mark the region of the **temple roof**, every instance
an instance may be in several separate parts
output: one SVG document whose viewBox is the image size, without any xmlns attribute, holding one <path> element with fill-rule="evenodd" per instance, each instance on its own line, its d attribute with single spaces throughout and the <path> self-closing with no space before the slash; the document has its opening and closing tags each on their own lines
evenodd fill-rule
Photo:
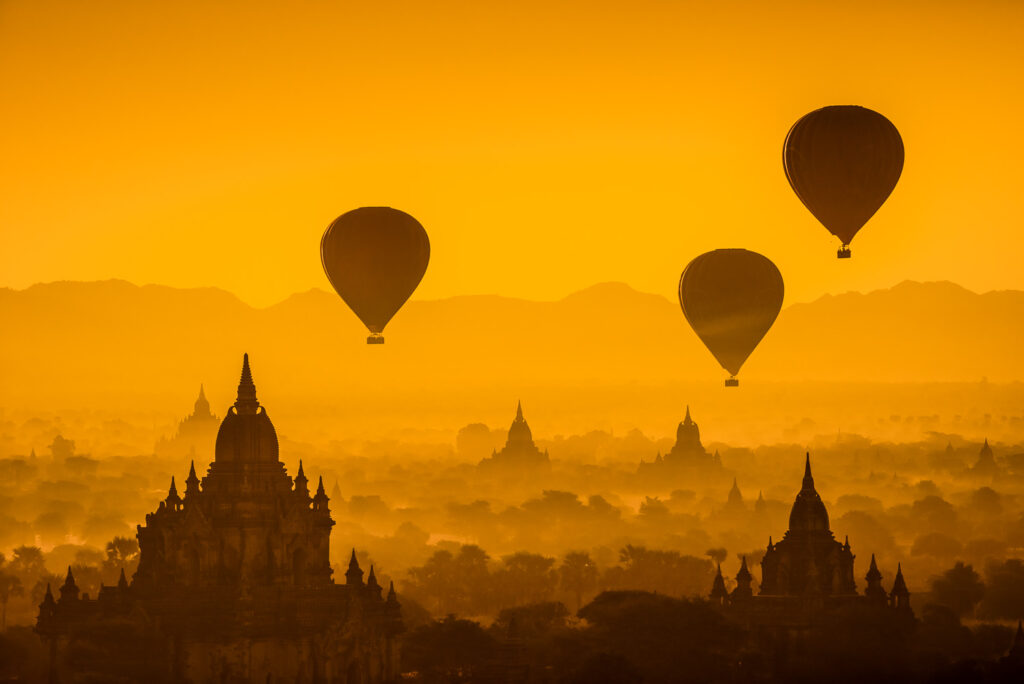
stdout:
<svg viewBox="0 0 1024 684">
<path fill-rule="evenodd" d="M 823 531 L 829 531 L 830 527 L 828 515 L 826 508 L 815 488 L 808 453 L 806 457 L 805 468 L 801 491 L 797 495 L 791 510 L 789 525 L 790 532 Z"/>
<path fill-rule="evenodd" d="M 249 365 L 248 355 L 245 353 L 236 402 L 229 410 L 221 424 L 216 440 L 215 461 L 277 462 L 279 452 L 276 432 L 265 410 L 256 399 L 256 391 Z"/>
</svg>

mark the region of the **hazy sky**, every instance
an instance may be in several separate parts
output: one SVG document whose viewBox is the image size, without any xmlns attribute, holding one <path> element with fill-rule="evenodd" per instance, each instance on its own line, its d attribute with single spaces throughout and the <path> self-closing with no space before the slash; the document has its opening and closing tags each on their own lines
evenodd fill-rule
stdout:
<svg viewBox="0 0 1024 684">
<path fill-rule="evenodd" d="M 905 279 L 950 279 L 973 289 L 1024 288 L 1022 210 L 1024 2 L 566 2 L 165 2 L 64 2 L 0 0 L 0 285 L 20 288 L 39 281 L 120 277 L 139 283 L 223 287 L 258 305 L 310 287 L 329 287 L 319 264 L 319 236 L 333 217 L 360 205 L 391 205 L 415 215 L 431 234 L 432 260 L 417 298 L 489 292 L 549 300 L 599 281 L 618 280 L 672 297 L 680 271 L 693 256 L 716 247 L 742 246 L 762 252 L 779 264 L 792 302 L 829 292 L 886 287 Z M 895 122 L 907 147 L 904 174 L 891 199 L 853 242 L 853 260 L 835 260 L 836 240 L 800 205 L 783 176 L 780 147 L 791 123 L 822 105 L 851 103 L 875 108 Z"/>
</svg>

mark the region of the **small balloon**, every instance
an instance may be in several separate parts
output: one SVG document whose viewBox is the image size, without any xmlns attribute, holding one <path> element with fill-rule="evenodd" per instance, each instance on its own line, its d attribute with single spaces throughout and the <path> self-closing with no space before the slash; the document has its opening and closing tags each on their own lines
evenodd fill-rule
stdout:
<svg viewBox="0 0 1024 684">
<path fill-rule="evenodd" d="M 737 386 L 740 369 L 773 324 L 781 308 L 784 292 L 782 276 L 776 266 L 763 255 L 743 249 L 718 249 L 701 255 L 692 260 L 682 273 L 679 284 L 679 300 L 684 315 L 694 331 L 724 369 L 731 374 L 725 386 Z"/>
<path fill-rule="evenodd" d="M 345 213 L 332 222 L 323 235 L 321 243 L 321 259 L 326 274 L 335 290 L 369 330 L 368 344 L 383 344 L 383 329 L 416 289 L 426 270 L 430 253 L 429 239 L 422 225 L 407 213 L 388 207 L 363 207 Z"/>
</svg>

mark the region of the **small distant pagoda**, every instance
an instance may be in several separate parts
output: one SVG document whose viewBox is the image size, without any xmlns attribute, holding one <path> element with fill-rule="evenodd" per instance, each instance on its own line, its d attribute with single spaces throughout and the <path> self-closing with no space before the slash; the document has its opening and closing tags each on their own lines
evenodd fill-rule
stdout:
<svg viewBox="0 0 1024 684">
<path fill-rule="evenodd" d="M 525 419 L 520 401 L 517 405 L 516 416 L 509 429 L 506 443 L 500 451 L 494 450 L 491 456 L 480 461 L 479 468 L 486 470 L 516 471 L 525 474 L 533 473 L 540 469 L 550 469 L 550 460 L 547 450 L 541 451 L 534 442 L 531 429 Z"/>
<path fill-rule="evenodd" d="M 332 519 L 322 479 L 311 497 L 301 461 L 294 481 L 279 458 L 277 434 L 265 408 L 259 404 L 246 354 L 236 400 L 219 427 L 214 460 L 201 480 L 192 464 L 181 496 L 172 477 L 167 496 L 137 529 L 141 561 L 130 584 L 123 573 L 117 586 L 102 587 L 97 598 L 81 597 L 70 569 L 57 601 L 48 588 L 35 628 L 50 648 L 50 681 L 68 681 L 87 672 L 93 681 L 210 682 L 391 682 L 399 677 L 397 636 L 402 630 L 401 610 L 392 584 L 385 598 L 372 566 L 365 583 L 353 550 L 344 584 L 335 584 L 328 558 Z"/>
<path fill-rule="evenodd" d="M 698 425 L 691 417 L 689 405 L 687 406 L 684 419 L 678 424 L 675 443 L 670 451 L 663 455 L 659 453 L 653 461 L 640 463 L 637 474 L 643 478 L 658 481 L 667 473 L 717 470 L 721 469 L 721 461 L 717 453 L 710 455 L 702 444 Z"/>
<path fill-rule="evenodd" d="M 194 457 L 197 453 L 201 454 L 213 443 L 219 427 L 218 417 L 211 411 L 210 405 L 205 395 L 204 387 L 201 383 L 198 396 L 194 403 L 193 412 L 180 421 L 176 433 L 170 438 L 163 438 L 157 443 L 155 451 L 158 456 L 175 457 L 190 456 Z"/>
</svg>

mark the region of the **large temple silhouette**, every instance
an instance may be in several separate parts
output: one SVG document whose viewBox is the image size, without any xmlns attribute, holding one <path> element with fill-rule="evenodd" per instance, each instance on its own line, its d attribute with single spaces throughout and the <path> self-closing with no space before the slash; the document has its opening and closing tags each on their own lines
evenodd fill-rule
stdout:
<svg viewBox="0 0 1024 684">
<path fill-rule="evenodd" d="M 858 593 L 854 574 L 854 558 L 848 538 L 839 543 L 831 530 L 828 512 L 815 487 L 808 453 L 801 488 L 794 501 L 789 518 L 789 529 L 778 542 L 769 541 L 761 563 L 761 581 L 758 591 L 754 594 L 753 577 L 743 557 L 733 590 L 728 592 L 719 564 L 710 595 L 711 600 L 763 641 L 768 641 L 774 649 L 802 639 L 832 611 L 853 606 L 871 607 L 892 611 L 892 619 L 913 623 L 913 613 L 910 606 L 910 595 L 899 565 L 891 589 L 888 593 L 882 586 L 882 576 L 872 555 L 864 593 Z"/>
<path fill-rule="evenodd" d="M 161 682 L 316 682 L 346 684 L 394 681 L 399 675 L 397 636 L 402 630 L 401 610 L 392 584 L 385 598 L 371 566 L 366 581 L 353 553 L 343 584 L 335 583 L 329 561 L 330 532 L 333 524 L 322 479 L 311 497 L 301 463 L 293 481 L 279 459 L 277 434 L 265 408 L 259 403 L 246 354 L 236 400 L 219 427 L 213 462 L 201 480 L 192 465 L 181 497 L 172 477 L 168 495 L 137 529 L 141 561 L 130 584 L 123 574 L 117 586 L 103 586 L 97 597 L 80 596 L 70 568 L 58 600 L 48 588 L 35 628 L 49 647 L 51 681 L 72 681 L 71 673 L 94 672 L 98 682 L 126 676 L 129 680 Z"/>
<path fill-rule="evenodd" d="M 494 450 L 491 456 L 484 459 L 479 463 L 479 468 L 485 471 L 493 470 L 505 473 L 511 472 L 526 475 L 542 470 L 550 469 L 550 460 L 546 450 L 542 451 L 535 444 L 530 427 L 525 419 L 520 401 L 517 405 L 517 413 L 509 429 L 506 443 L 500 451 Z"/>
</svg>

